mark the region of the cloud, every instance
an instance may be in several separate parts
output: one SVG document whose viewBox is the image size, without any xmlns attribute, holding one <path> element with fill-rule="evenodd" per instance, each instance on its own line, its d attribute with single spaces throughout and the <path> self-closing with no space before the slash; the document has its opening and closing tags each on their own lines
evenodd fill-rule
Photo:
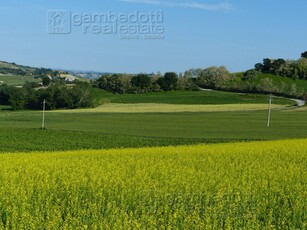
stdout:
<svg viewBox="0 0 307 230">
<path fill-rule="evenodd" d="M 174 7 L 191 8 L 204 10 L 211 11 L 217 11 L 228 12 L 232 10 L 233 8 L 232 4 L 228 3 L 229 2 L 224 2 L 216 4 L 203 3 L 194 1 L 186 1 L 188 0 L 182 1 L 184 0 L 179 1 L 167 0 L 169 1 L 151 0 L 120 0 L 121 2 L 132 3 L 143 4 L 161 6 L 170 7 Z"/>
</svg>

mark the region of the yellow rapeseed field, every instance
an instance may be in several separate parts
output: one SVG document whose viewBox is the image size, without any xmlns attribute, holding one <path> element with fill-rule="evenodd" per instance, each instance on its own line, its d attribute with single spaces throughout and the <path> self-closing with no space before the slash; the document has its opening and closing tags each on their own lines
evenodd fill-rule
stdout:
<svg viewBox="0 0 307 230">
<path fill-rule="evenodd" d="M 172 147 L 134 149 L 79 151 L 69 152 L 4 154 L 0 156 L 0 229 L 307 229 L 307 140 L 284 140 L 286 141 L 242 143 Z"/>
</svg>

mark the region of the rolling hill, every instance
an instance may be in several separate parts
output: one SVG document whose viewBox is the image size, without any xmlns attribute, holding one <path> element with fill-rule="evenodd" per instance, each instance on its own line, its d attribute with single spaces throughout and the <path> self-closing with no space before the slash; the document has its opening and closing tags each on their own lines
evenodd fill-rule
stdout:
<svg viewBox="0 0 307 230">
<path fill-rule="evenodd" d="M 88 81 L 88 79 L 81 76 L 70 74 L 66 71 L 61 71 L 48 68 L 40 68 L 20 65 L 15 63 L 11 63 L 3 61 L 0 61 L 0 85 L 5 84 L 13 86 L 20 86 L 24 84 L 26 82 L 35 82 L 40 83 L 41 81 L 41 77 L 44 76 L 61 77 L 68 81 L 77 80 L 86 81 L 84 80 Z"/>
</svg>

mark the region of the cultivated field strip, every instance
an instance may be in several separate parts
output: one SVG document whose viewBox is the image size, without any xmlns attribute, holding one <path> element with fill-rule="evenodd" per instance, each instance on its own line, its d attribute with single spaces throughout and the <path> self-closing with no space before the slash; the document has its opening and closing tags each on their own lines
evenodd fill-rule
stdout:
<svg viewBox="0 0 307 230">
<path fill-rule="evenodd" d="M 210 105 L 192 105 L 170 104 L 161 104 L 149 103 L 129 104 L 111 103 L 109 104 L 105 104 L 93 109 L 84 109 L 52 111 L 50 112 L 55 112 L 78 113 L 82 112 L 87 113 L 95 112 L 104 113 L 167 113 L 178 112 L 176 113 L 185 112 L 223 112 L 246 111 L 251 111 L 266 110 L 269 106 L 266 104 L 232 104 Z M 277 105 L 276 104 L 272 105 L 272 109 L 282 109 L 287 107 L 287 105 Z"/>
</svg>

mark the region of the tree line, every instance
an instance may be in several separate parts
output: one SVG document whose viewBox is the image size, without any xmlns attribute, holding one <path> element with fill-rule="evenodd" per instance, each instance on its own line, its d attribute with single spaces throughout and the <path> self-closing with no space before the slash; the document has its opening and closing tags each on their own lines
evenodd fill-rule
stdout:
<svg viewBox="0 0 307 230">
<path fill-rule="evenodd" d="M 281 58 L 277 59 L 271 59 L 267 58 L 263 59 L 263 63 L 258 63 L 256 64 L 254 69 L 247 71 L 245 75 L 247 76 L 251 74 L 251 73 L 256 74 L 259 72 L 267 74 L 271 74 L 276 75 L 283 77 L 287 77 L 296 80 L 300 79 L 305 80 L 307 80 L 307 51 L 301 54 L 301 58 L 297 60 L 285 60 Z"/>
<path fill-rule="evenodd" d="M 50 110 L 57 109 L 71 109 L 91 107 L 93 106 L 93 99 L 90 94 L 90 90 L 91 84 L 84 82 L 78 82 L 72 86 L 68 86 L 64 84 L 53 84 L 46 88 L 36 89 L 38 88 L 33 88 L 33 84 L 27 83 L 21 88 L 6 85 L 0 86 L 0 104 L 5 105 L 10 105 L 12 108 L 12 110 L 35 109 L 42 109 L 42 102 L 46 99 L 46 109 Z"/>
<path fill-rule="evenodd" d="M 150 74 L 152 75 L 144 74 L 133 75 L 121 74 L 112 74 L 103 76 L 96 81 L 94 85 L 99 88 L 116 94 L 135 93 L 157 92 L 162 91 L 187 90 L 215 89 L 222 90 L 238 91 L 243 90 L 241 86 L 243 82 L 243 78 L 238 80 L 235 74 L 231 74 L 226 67 L 222 66 L 219 67 L 214 66 L 204 69 L 199 68 L 197 69 L 190 69 L 181 74 L 179 74 L 172 72 L 165 73 L 163 76 L 159 74 Z M 258 92 L 262 91 L 260 85 Z"/>
<path fill-rule="evenodd" d="M 193 79 L 183 79 L 178 77 L 177 73 L 172 72 L 168 72 L 163 75 L 159 74 L 139 74 L 135 75 L 125 74 L 115 74 L 105 75 L 100 78 L 96 81 L 94 85 L 99 88 L 110 92 L 119 94 L 130 93 L 143 93 L 150 92 L 169 91 L 181 89 L 184 90 L 193 90 L 194 84 Z"/>
<path fill-rule="evenodd" d="M 216 89 L 220 90 L 251 93 L 274 93 L 278 95 L 296 97 L 302 97 L 306 95 L 305 90 L 301 88 L 295 83 L 289 84 L 287 80 L 275 82 L 270 75 L 274 75 L 295 80 L 307 80 L 307 51 L 301 54 L 301 58 L 295 61 L 294 60 L 274 59 L 265 58 L 262 63 L 256 63 L 255 68 L 239 74 L 232 74 L 223 66 L 218 67 L 214 66 L 204 69 L 191 69 L 179 74 L 172 72 L 165 73 L 164 75 L 159 74 L 139 74 L 135 75 L 123 74 L 112 74 L 101 76 L 94 84 L 94 86 L 107 91 L 118 94 L 131 93 L 140 93 L 166 91 L 181 90 L 198 90 L 202 88 Z"/>
<path fill-rule="evenodd" d="M 221 86 L 231 79 L 231 75 L 229 71 L 223 66 L 219 67 L 212 67 L 204 69 L 191 69 L 187 71 L 183 74 L 178 74 L 174 72 L 168 72 L 163 75 L 159 74 L 139 74 L 135 75 L 123 74 L 115 74 L 105 75 L 100 78 L 95 82 L 95 86 L 101 89 L 114 93 L 122 94 L 127 93 L 137 93 L 156 92 L 163 91 L 186 90 L 198 90 L 202 87 L 217 88 Z"/>
</svg>

